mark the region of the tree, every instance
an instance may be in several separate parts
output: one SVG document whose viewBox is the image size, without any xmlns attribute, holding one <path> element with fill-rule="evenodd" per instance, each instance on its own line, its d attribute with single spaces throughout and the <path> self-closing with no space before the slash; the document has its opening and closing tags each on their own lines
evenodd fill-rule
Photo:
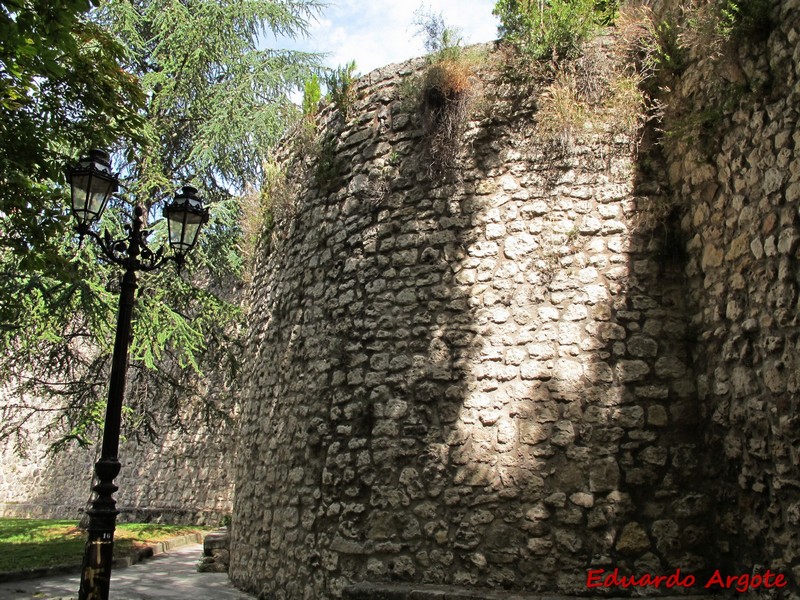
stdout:
<svg viewBox="0 0 800 600">
<path fill-rule="evenodd" d="M 89 290 L 82 262 L 65 249 L 70 235 L 62 190 L 64 166 L 74 158 L 73 148 L 105 145 L 119 139 L 134 139 L 141 122 L 139 111 L 145 101 L 136 77 L 119 68 L 122 49 L 104 30 L 84 17 L 91 4 L 86 0 L 71 0 L 56 4 L 42 0 L 3 0 L 0 4 L 0 194 L 0 356 L 0 378 L 7 379 L 35 355 L 36 338 L 52 318 L 70 321 L 68 303 L 79 302 Z M 11 422 L 4 403 L 0 431 L 2 437 Z"/>
<path fill-rule="evenodd" d="M 118 61 L 122 50 L 105 31 L 81 17 L 89 7 L 88 0 L 73 0 L 55 5 L 46 1 L 3 0 L 0 6 L 0 140 L 0 252 L 19 269 L 54 262 L 65 269 L 64 261 L 54 245 L 65 228 L 62 199 L 57 183 L 63 183 L 63 167 L 71 158 L 71 149 L 77 146 L 103 145 L 121 138 L 131 138 L 141 122 L 138 112 L 144 99 L 135 77 L 121 70 Z M 3 295 L 0 307 L 0 327 L 7 328 L 8 296 Z M 31 253 L 32 248 L 46 251 Z"/>
<path fill-rule="evenodd" d="M 146 99 L 140 110 L 141 125 L 135 138 L 122 138 L 113 146 L 115 163 L 120 166 L 126 189 L 114 203 L 124 212 L 136 201 L 145 205 L 151 220 L 155 244 L 165 236 L 155 206 L 184 183 L 195 184 L 210 203 L 212 218 L 195 253 L 195 270 L 179 278 L 171 271 L 148 275 L 139 293 L 131 352 L 128 425 L 153 434 L 154 402 L 167 407 L 176 421 L 180 421 L 180 407 L 191 399 L 210 398 L 202 393 L 208 382 L 203 364 L 214 364 L 218 375 L 227 367 L 229 375 L 215 385 L 225 388 L 235 381 L 237 332 L 241 315 L 234 295 L 229 293 L 241 277 L 242 261 L 238 246 L 237 193 L 248 185 L 259 187 L 268 152 L 298 111 L 288 98 L 317 68 L 317 55 L 261 49 L 258 41 L 270 32 L 288 35 L 302 34 L 319 7 L 315 0 L 104 0 L 90 16 L 124 51 L 119 58 L 124 71 L 139 79 Z M 5 376 L 19 378 L 31 392 L 59 397 L 56 410 L 65 439 L 88 440 L 87 429 L 103 402 L 107 348 L 113 338 L 115 271 L 109 267 L 97 269 L 91 247 L 87 244 L 69 261 L 85 265 L 92 274 L 77 287 L 61 286 L 59 279 L 50 280 L 35 309 L 13 323 L 17 327 L 36 325 L 34 337 L 11 335 L 5 339 Z M 219 395 L 203 407 L 207 415 L 223 419 L 231 410 Z M 119 229 L 109 210 L 104 226 Z M 30 368 L 32 355 L 51 358 L 37 361 L 33 374 Z M 15 426 L 28 413 L 16 411 Z"/>
</svg>

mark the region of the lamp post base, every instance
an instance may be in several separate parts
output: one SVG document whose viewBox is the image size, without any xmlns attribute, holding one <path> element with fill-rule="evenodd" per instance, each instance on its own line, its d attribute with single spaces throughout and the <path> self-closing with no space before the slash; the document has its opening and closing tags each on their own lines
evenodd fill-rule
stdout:
<svg viewBox="0 0 800 600">
<path fill-rule="evenodd" d="M 100 459 L 94 467 L 99 481 L 94 488 L 97 496 L 88 512 L 89 516 L 88 538 L 82 567 L 79 600 L 108 600 L 113 552 L 113 539 L 118 511 L 112 494 L 119 488 L 112 482 L 122 468 L 116 457 Z"/>
<path fill-rule="evenodd" d="M 94 539 L 90 536 L 87 545 L 84 558 L 84 563 L 81 575 L 81 585 L 79 593 L 79 600 L 109 600 L 111 565 L 113 554 L 113 538 L 103 539 Z"/>
</svg>

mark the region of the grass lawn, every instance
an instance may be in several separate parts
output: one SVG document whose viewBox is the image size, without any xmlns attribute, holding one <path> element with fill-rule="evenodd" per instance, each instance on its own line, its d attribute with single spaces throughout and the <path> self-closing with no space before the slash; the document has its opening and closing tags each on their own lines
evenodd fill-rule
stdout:
<svg viewBox="0 0 800 600">
<path fill-rule="evenodd" d="M 59 565 L 81 565 L 87 533 L 77 528 L 78 521 L 34 519 L 22 519 L 0 518 L 0 572 L 20 571 L 26 569 Z M 191 533 L 210 530 L 210 528 L 153 524 L 149 523 L 126 523 L 116 525 L 114 551 L 115 557 L 125 556 L 148 544 Z"/>
</svg>

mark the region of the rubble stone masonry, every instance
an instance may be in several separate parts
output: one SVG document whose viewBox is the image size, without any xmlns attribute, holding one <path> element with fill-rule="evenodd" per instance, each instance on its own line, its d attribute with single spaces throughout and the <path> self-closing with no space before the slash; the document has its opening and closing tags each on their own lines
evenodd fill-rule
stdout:
<svg viewBox="0 0 800 600">
<path fill-rule="evenodd" d="M 728 62 L 714 65 L 709 56 L 695 62 L 685 74 L 676 92 L 691 112 L 706 109 L 709 82 L 728 79 L 730 90 L 750 90 L 716 121 L 712 137 L 680 140 L 668 155 L 670 186 L 684 206 L 681 224 L 686 253 L 684 269 L 688 307 L 687 323 L 693 335 L 693 370 L 702 425 L 708 494 L 713 503 L 713 527 L 721 562 L 731 564 L 731 570 L 747 571 L 758 565 L 782 569 L 793 576 L 794 599 L 800 589 L 800 373 L 800 323 L 798 319 L 800 171 L 800 1 L 772 2 L 774 27 L 768 38 L 752 47 L 742 43 Z"/>
<path fill-rule="evenodd" d="M 213 429 L 203 425 L 200 418 L 191 421 L 197 428 L 193 431 L 164 428 L 156 442 L 127 440 L 122 443 L 119 455 L 122 469 L 115 482 L 120 489 L 115 495 L 120 521 L 151 521 L 217 526 L 230 516 L 233 492 L 232 463 L 233 425 L 221 423 Z M 93 467 L 97 457 L 97 449 L 73 447 L 54 454 L 48 451 L 55 438 L 35 437 L 46 421 L 28 423 L 33 441 L 24 457 L 19 457 L 9 443 L 0 454 L 0 515 L 5 517 L 79 519 L 88 507 L 91 494 Z"/>
<path fill-rule="evenodd" d="M 692 573 L 702 582 L 718 570 L 735 576 L 771 567 L 792 582 L 774 597 L 795 598 L 800 569 L 800 491 L 798 413 L 798 256 L 800 60 L 800 2 L 789 0 L 775 4 L 778 24 L 767 41 L 740 51 L 743 77 L 771 74 L 771 92 L 745 94 L 709 135 L 687 136 L 668 145 L 665 157 L 637 151 L 636 138 L 608 130 L 584 131 L 562 146 L 536 139 L 539 98 L 520 98 L 489 73 L 482 81 L 490 109 L 474 109 L 464 131 L 456 175 L 437 176 L 422 121 L 403 96 L 422 61 L 387 67 L 359 80 L 348 119 L 331 106 L 320 116 L 327 150 L 308 160 L 293 212 L 261 256 L 253 283 L 247 376 L 238 439 L 230 573 L 235 584 L 277 600 L 340 598 L 353 582 L 393 582 L 586 595 L 589 569 L 639 576 Z M 693 61 L 675 92 L 690 111 L 700 111 L 712 63 Z M 658 205 L 674 206 L 656 226 L 643 224 L 643 215 Z M 339 172 L 328 180 L 320 176 L 320 160 L 335 161 Z"/>
</svg>

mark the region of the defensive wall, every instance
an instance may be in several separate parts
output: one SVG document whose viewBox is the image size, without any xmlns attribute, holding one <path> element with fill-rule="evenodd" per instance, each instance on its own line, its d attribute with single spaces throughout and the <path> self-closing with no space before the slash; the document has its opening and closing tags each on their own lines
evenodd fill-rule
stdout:
<svg viewBox="0 0 800 600">
<path fill-rule="evenodd" d="M 232 507 L 233 479 L 231 475 L 234 423 L 219 422 L 213 427 L 206 426 L 198 414 L 195 418 L 185 418 L 183 428 L 172 426 L 168 418 L 162 418 L 155 441 L 128 439 L 122 441 L 119 456 L 122 468 L 115 482 L 119 489 L 115 496 L 122 521 L 152 521 L 217 526 L 229 519 Z M 56 438 L 39 434 L 46 422 L 46 413 L 26 424 L 30 442 L 23 457 L 17 453 L 12 443 L 8 443 L 0 454 L 0 515 L 8 517 L 80 519 L 89 505 L 94 464 L 98 457 L 96 448 L 82 448 L 75 445 L 56 453 L 49 451 Z M 3 401 L 18 401 L 7 390 Z"/>
<path fill-rule="evenodd" d="M 236 584 L 273 600 L 374 597 L 419 585 L 585 595 L 602 592 L 586 587 L 590 568 L 636 575 L 690 573 L 703 583 L 718 569 L 728 574 L 780 571 L 791 583 L 777 597 L 795 598 L 800 568 L 798 446 L 798 257 L 800 57 L 800 6 L 793 0 L 772 4 L 775 27 L 765 39 L 741 44 L 726 58 L 696 54 L 676 82 L 666 122 L 677 135 L 658 145 L 656 131 L 592 123 L 555 135 L 546 122 L 556 88 L 510 85 L 499 68 L 480 68 L 467 87 L 474 96 L 454 147 L 439 128 L 452 98 L 426 87 L 428 63 L 422 59 L 372 72 L 357 82 L 352 105 L 324 109 L 313 140 L 288 143 L 281 163 L 290 181 L 275 198 L 285 211 L 261 254 L 252 287 L 248 362 L 238 438 L 230 575 Z M 600 57 L 616 54 L 614 37 L 594 42 Z M 705 112 L 723 89 L 732 91 L 711 120 Z M 488 65 L 503 57 L 489 51 Z"/>
</svg>

